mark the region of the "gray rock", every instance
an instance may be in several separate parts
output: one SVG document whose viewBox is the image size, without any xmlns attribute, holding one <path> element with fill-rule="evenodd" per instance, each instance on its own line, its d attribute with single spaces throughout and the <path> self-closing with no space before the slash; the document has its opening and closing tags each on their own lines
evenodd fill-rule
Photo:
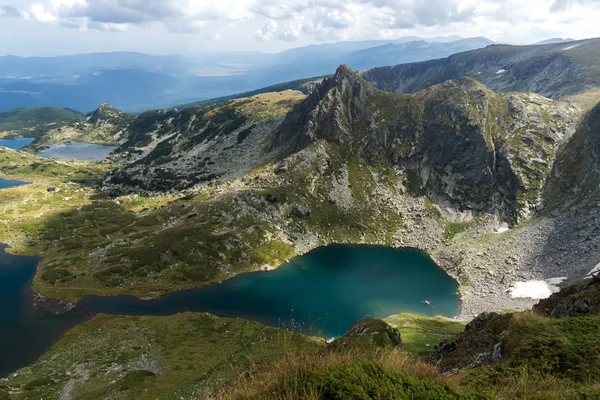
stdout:
<svg viewBox="0 0 600 400">
<path fill-rule="evenodd" d="M 295 207 L 293 211 L 293 213 L 296 217 L 300 218 L 304 218 L 309 217 L 311 213 L 310 210 L 307 209 L 303 207 Z"/>
</svg>

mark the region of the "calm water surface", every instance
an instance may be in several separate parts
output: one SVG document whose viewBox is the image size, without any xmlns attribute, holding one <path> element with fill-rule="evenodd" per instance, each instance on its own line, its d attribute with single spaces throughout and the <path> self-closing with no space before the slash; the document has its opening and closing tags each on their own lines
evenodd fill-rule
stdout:
<svg viewBox="0 0 600 400">
<path fill-rule="evenodd" d="M 8 180 L 0 178 L 0 189 L 10 188 L 13 187 L 20 186 L 25 184 L 27 183 L 22 181 Z M 1 259 L 1 254 L 0 257 Z"/>
<path fill-rule="evenodd" d="M 0 139 L 0 146 L 2 147 L 6 147 L 17 150 L 27 146 L 27 145 L 31 144 L 34 140 L 33 138 L 19 138 L 17 139 Z"/>
<path fill-rule="evenodd" d="M 71 311 L 56 315 L 33 306 L 30 285 L 39 259 L 9 256 L 0 246 L 0 355 L 0 377 L 34 361 L 66 330 L 91 318 L 98 313 L 128 315 L 167 315 L 186 311 L 207 312 L 220 316 L 246 318 L 274 326 L 294 329 L 327 337 L 343 335 L 354 322 L 365 317 L 379 318 L 401 312 L 409 312 L 430 315 L 455 316 L 459 311 L 458 284 L 434 264 L 426 254 L 409 250 L 397 250 L 383 247 L 334 245 L 319 249 L 291 261 L 276 271 L 243 274 L 221 283 L 175 293 L 153 300 L 141 300 L 127 296 L 101 298 L 97 297 L 84 297 Z M 424 304 L 425 300 L 434 304 L 433 308 Z"/>
<path fill-rule="evenodd" d="M 101 161 L 107 158 L 109 154 L 117 148 L 117 146 L 100 145 L 96 144 L 82 143 L 75 143 L 77 144 L 63 145 L 59 145 L 39 153 L 38 156 L 42 157 L 51 158 L 71 160 L 97 161 Z"/>
</svg>

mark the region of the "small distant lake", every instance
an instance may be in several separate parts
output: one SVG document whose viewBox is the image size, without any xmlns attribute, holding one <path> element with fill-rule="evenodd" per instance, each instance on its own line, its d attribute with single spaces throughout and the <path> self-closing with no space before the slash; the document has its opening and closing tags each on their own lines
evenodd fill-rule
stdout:
<svg viewBox="0 0 600 400">
<path fill-rule="evenodd" d="M 91 161 L 101 161 L 107 158 L 112 151 L 116 150 L 117 146 L 102 145 L 86 143 L 74 143 L 76 144 L 63 145 L 59 145 L 38 153 L 38 156 L 42 157 L 59 159 Z"/>
<path fill-rule="evenodd" d="M 0 145 L 1 147 L 5 147 L 17 150 L 25 147 L 33 142 L 35 140 L 32 138 L 19 138 L 15 139 L 0 139 Z"/>
<path fill-rule="evenodd" d="M 0 189 L 2 189 L 20 186 L 25 184 L 27 183 L 22 181 L 8 180 L 0 178 Z"/>
<path fill-rule="evenodd" d="M 168 315 L 187 311 L 206 312 L 225 317 L 239 317 L 261 322 L 268 325 L 296 330 L 328 338 L 343 335 L 354 322 L 365 317 L 381 318 L 401 312 L 408 312 L 429 315 L 455 316 L 460 310 L 457 282 L 444 273 L 425 253 L 409 250 L 400 250 L 383 247 L 334 245 L 318 249 L 291 261 L 277 270 L 239 275 L 222 283 L 173 293 L 153 300 L 142 300 L 129 296 L 101 297 L 83 297 L 72 310 L 59 315 L 33 307 L 30 286 L 39 259 L 9 256 L 0 245 L 0 300 L 3 305 L 0 316 L 0 378 L 36 360 L 64 332 L 77 324 L 83 323 L 99 313 L 122 315 Z M 434 306 L 425 305 L 426 300 Z"/>
</svg>

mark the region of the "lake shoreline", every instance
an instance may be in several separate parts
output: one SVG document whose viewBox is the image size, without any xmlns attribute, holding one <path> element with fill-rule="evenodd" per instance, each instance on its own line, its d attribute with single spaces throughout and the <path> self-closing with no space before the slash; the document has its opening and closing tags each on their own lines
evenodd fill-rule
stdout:
<svg viewBox="0 0 600 400">
<path fill-rule="evenodd" d="M 527 298 L 512 298 L 509 294 L 512 284 L 500 284 L 493 282 L 494 290 L 492 291 L 489 285 L 483 284 L 460 285 L 459 295 L 461 303 L 460 312 L 450 319 L 463 322 L 471 320 L 483 312 L 490 312 L 508 310 L 516 310 L 520 311 L 530 309 L 539 300 Z M 268 271 L 275 271 L 284 266 L 294 259 L 315 250 L 332 245 L 345 245 L 358 246 L 365 245 L 377 247 L 400 249 L 413 252 L 425 252 L 415 247 L 395 247 L 382 244 L 356 243 L 329 243 L 324 245 L 302 251 L 277 266 L 272 266 L 268 269 L 258 268 L 251 271 L 240 272 L 224 279 L 200 283 L 171 289 L 163 288 L 148 289 L 144 292 L 137 291 L 127 292 L 112 292 L 108 290 L 104 292 L 96 290 L 89 293 L 84 293 L 73 300 L 67 300 L 53 297 L 35 290 L 32 284 L 32 291 L 41 298 L 59 302 L 63 304 L 75 304 L 84 297 L 88 296 L 99 297 L 132 296 L 142 300 L 153 300 L 167 295 L 201 288 L 210 285 L 219 284 L 243 274 L 250 274 Z M 444 261 L 425 251 L 439 269 L 457 281 L 459 277 L 451 271 L 443 267 Z M 44 287 L 48 289 L 54 289 L 50 286 Z"/>
<path fill-rule="evenodd" d="M 383 318 L 403 312 L 432 316 L 436 314 L 424 302 L 429 299 L 440 307 L 440 314 L 451 317 L 460 311 L 460 300 L 456 294 L 458 284 L 431 262 L 426 254 L 412 250 L 401 250 L 377 246 L 335 246 L 321 249 L 303 257 L 299 257 L 274 271 L 240 274 L 224 282 L 172 293 L 156 298 L 145 300 L 128 295 L 106 297 L 84 296 L 76 303 L 61 302 L 42 295 L 33 290 L 31 277 L 19 284 L 23 286 L 18 295 L 22 310 L 11 333 L 0 334 L 4 339 L 0 342 L 11 348 L 4 361 L 3 370 L 21 368 L 44 353 L 64 332 L 101 314 L 128 316 L 160 316 L 191 312 L 208 313 L 217 317 L 240 318 L 258 322 L 268 326 L 300 332 L 312 336 L 318 335 L 324 338 L 341 336 L 358 320 L 366 317 Z M 22 258 L 36 263 L 29 273 L 35 277 L 40 259 L 36 257 Z M 14 267 L 20 257 L 11 255 Z M 306 290 L 314 295 L 306 297 Z M 28 343 L 36 343 L 31 350 Z M 10 321 L 4 321 L 5 328 Z M 8 248 L 3 245 L 0 250 Z"/>
</svg>

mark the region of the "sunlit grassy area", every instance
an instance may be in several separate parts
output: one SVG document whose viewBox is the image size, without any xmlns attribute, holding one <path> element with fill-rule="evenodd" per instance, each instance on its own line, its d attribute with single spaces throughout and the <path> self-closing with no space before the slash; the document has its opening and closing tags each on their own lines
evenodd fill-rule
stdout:
<svg viewBox="0 0 600 400">
<path fill-rule="evenodd" d="M 96 192 L 95 188 L 108 168 L 106 164 L 75 161 L 71 162 L 39 158 L 24 152 L 0 148 L 0 178 L 27 181 L 26 185 L 0 190 L 0 242 L 11 244 L 11 252 L 18 254 L 37 254 L 37 242 L 39 230 L 43 227 L 48 219 L 60 212 L 75 209 L 92 202 Z"/>
<path fill-rule="evenodd" d="M 589 90 L 579 94 L 566 97 L 564 100 L 568 102 L 572 103 L 576 105 L 585 111 L 591 110 L 594 106 L 600 102 L 600 90 L 596 89 L 592 89 L 594 90 Z"/>
<path fill-rule="evenodd" d="M 306 95 L 298 91 L 292 90 L 288 90 L 281 92 L 276 92 L 260 94 L 254 96 L 233 101 L 233 105 L 239 105 L 242 112 L 250 117 L 251 121 L 258 121 L 276 117 L 287 113 L 293 106 L 306 98 Z"/>
<path fill-rule="evenodd" d="M 410 352 L 420 355 L 425 355 L 431 353 L 436 345 L 441 341 L 461 333 L 464 329 L 465 323 L 439 316 L 433 317 L 427 317 L 414 314 L 404 313 L 391 316 L 384 320 L 397 329 L 401 333 L 404 349 Z"/>
</svg>

